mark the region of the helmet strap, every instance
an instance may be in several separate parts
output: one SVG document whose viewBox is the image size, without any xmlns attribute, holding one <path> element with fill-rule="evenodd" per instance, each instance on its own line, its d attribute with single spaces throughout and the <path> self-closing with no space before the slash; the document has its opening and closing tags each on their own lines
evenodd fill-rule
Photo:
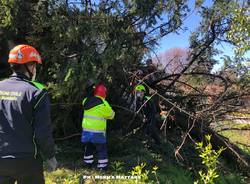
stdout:
<svg viewBox="0 0 250 184">
<path fill-rule="evenodd" d="M 29 78 L 31 81 L 33 76 L 33 75 L 31 71 L 29 69 L 27 65 L 28 64 L 24 64 L 24 66 L 27 72 L 28 72 Z"/>
</svg>

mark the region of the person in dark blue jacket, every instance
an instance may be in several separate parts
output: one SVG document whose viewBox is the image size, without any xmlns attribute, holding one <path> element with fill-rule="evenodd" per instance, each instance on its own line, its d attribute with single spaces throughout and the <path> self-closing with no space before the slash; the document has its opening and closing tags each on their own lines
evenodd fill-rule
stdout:
<svg viewBox="0 0 250 184">
<path fill-rule="evenodd" d="M 50 116 L 50 103 L 48 94 L 43 85 L 33 81 L 36 74 L 36 64 L 41 64 L 41 57 L 36 49 L 28 45 L 18 45 L 11 50 L 9 56 L 9 61 L 13 73 L 10 78 L 2 81 L 0 81 L 0 184 L 14 184 L 16 180 L 18 184 L 45 184 L 43 173 L 43 160 L 47 160 L 48 165 L 55 171 L 57 164 L 55 157 L 55 147 L 52 132 Z"/>
</svg>

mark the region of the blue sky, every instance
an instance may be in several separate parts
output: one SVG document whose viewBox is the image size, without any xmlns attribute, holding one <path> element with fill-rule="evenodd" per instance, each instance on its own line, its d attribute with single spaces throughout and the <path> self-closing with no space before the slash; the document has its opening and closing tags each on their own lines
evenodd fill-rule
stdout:
<svg viewBox="0 0 250 184">
<path fill-rule="evenodd" d="M 194 30 L 198 27 L 201 20 L 201 18 L 197 12 L 194 8 L 195 4 L 195 0 L 189 0 L 188 4 L 189 4 L 190 9 L 191 9 L 189 17 L 184 21 L 184 23 L 183 27 L 185 27 L 188 29 L 185 31 L 180 31 L 179 34 L 180 35 L 172 33 L 166 36 L 160 41 L 159 42 L 159 46 L 157 49 L 156 53 L 159 54 L 171 48 L 179 47 L 180 48 L 188 48 L 189 46 L 189 37 Z M 224 53 L 214 57 L 215 59 L 219 61 L 219 63 L 215 66 L 214 70 L 218 70 L 221 67 L 222 63 L 220 58 L 224 55 L 233 56 L 233 47 L 228 44 L 223 43 L 219 45 L 216 47 Z M 210 6 L 212 2 L 211 0 L 206 0 L 203 5 Z M 250 52 L 248 52 L 245 56 L 249 58 L 250 58 Z"/>
<path fill-rule="evenodd" d="M 175 47 L 179 47 L 188 48 L 189 46 L 189 37 L 192 32 L 198 27 L 201 20 L 201 18 L 198 14 L 196 10 L 194 10 L 195 0 L 189 0 L 188 4 L 191 11 L 184 23 L 182 27 L 184 27 L 188 29 L 185 31 L 179 31 L 179 35 L 177 34 L 172 33 L 164 37 L 159 43 L 160 46 L 159 47 L 157 51 L 157 53 L 159 53 L 171 48 Z M 206 3 L 208 5 L 210 4 L 207 0 Z"/>
<path fill-rule="evenodd" d="M 157 55 L 169 49 L 178 47 L 179 48 L 189 48 L 189 38 L 192 32 L 195 31 L 197 27 L 198 27 L 201 20 L 202 19 L 195 8 L 195 1 L 197 0 L 188 0 L 188 5 L 190 9 L 190 15 L 189 13 L 187 20 L 186 18 L 182 27 L 183 28 L 187 28 L 187 30 L 185 31 L 179 31 L 179 34 L 176 34 L 172 33 L 162 38 L 159 42 L 159 46 L 155 52 Z M 223 43 L 217 46 L 217 48 L 223 52 L 223 53 L 214 57 L 214 58 L 220 62 L 216 66 L 215 64 L 214 70 L 218 70 L 222 65 L 223 64 L 220 58 L 224 56 L 224 55 L 233 56 L 234 54 L 233 52 L 234 48 L 228 44 Z M 203 5 L 208 6 L 208 7 L 212 5 L 213 1 L 211 0 L 204 0 Z M 245 56 L 250 59 L 250 50 Z M 97 3 L 101 0 L 93 0 L 93 2 Z M 151 57 L 155 57 L 155 55 L 151 53 Z"/>
</svg>

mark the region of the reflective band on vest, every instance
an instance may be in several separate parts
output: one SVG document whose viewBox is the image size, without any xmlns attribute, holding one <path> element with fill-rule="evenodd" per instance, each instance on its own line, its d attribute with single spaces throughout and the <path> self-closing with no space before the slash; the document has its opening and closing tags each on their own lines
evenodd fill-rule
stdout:
<svg viewBox="0 0 250 184">
<path fill-rule="evenodd" d="M 94 162 L 94 160 L 84 160 L 85 163 L 90 164 Z"/>
<path fill-rule="evenodd" d="M 97 168 L 103 168 L 107 167 L 108 164 L 99 164 L 98 163 Z"/>
<path fill-rule="evenodd" d="M 105 130 L 101 131 L 103 130 L 95 130 L 87 128 L 83 128 L 83 131 L 86 131 L 96 133 L 105 133 Z"/>
<path fill-rule="evenodd" d="M 107 120 L 104 118 L 93 116 L 88 115 L 84 115 L 83 119 L 84 118 L 96 120 L 105 121 Z"/>
<path fill-rule="evenodd" d="M 97 163 L 101 164 L 108 163 L 108 159 L 102 159 L 97 161 L 99 162 Z"/>
<path fill-rule="evenodd" d="M 93 157 L 93 155 L 88 155 L 90 156 L 84 156 L 84 159 L 92 159 Z"/>
<path fill-rule="evenodd" d="M 111 116 L 110 116 L 106 119 L 113 119 L 115 115 L 115 114 L 116 113 L 112 112 Z"/>
<path fill-rule="evenodd" d="M 9 155 L 5 156 L 1 156 L 2 159 L 11 158 L 15 158 L 15 156 Z"/>
</svg>

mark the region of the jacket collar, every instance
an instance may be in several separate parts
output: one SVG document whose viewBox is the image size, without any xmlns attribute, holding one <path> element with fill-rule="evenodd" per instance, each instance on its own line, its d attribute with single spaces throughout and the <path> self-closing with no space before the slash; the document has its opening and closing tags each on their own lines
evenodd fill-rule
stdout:
<svg viewBox="0 0 250 184">
<path fill-rule="evenodd" d="M 17 78 L 23 80 L 29 80 L 27 81 L 31 80 L 25 75 L 21 73 L 17 72 L 15 73 L 14 73 L 9 77 L 12 78 Z"/>
<path fill-rule="evenodd" d="M 104 100 L 106 99 L 98 95 L 95 95 L 95 97 L 97 97 L 103 100 Z"/>
</svg>

